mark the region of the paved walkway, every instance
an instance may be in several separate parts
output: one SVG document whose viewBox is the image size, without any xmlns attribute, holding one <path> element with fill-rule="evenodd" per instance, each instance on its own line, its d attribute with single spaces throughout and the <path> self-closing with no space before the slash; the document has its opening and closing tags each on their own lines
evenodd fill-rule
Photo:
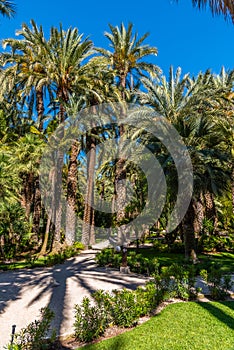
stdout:
<svg viewBox="0 0 234 350">
<path fill-rule="evenodd" d="M 12 325 L 16 325 L 16 331 L 18 331 L 39 317 L 41 308 L 47 306 L 54 311 L 56 316 L 51 326 L 57 329 L 58 334 L 64 335 L 73 333 L 74 311 L 74 305 L 81 302 L 85 295 L 89 295 L 94 291 L 98 289 L 110 290 L 124 287 L 134 289 L 138 286 L 144 284 L 147 279 L 133 274 L 127 275 L 122 274 L 118 271 L 97 267 L 94 260 L 95 251 L 86 251 L 78 256 L 70 259 L 64 263 L 48 268 L 41 268 L 18 270 L 0 273 L 0 350 L 10 341 Z"/>
</svg>

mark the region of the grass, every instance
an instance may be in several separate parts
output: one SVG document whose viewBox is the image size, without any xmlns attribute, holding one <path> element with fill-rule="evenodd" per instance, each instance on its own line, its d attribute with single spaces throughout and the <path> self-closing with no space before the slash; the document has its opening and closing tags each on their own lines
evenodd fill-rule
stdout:
<svg viewBox="0 0 234 350">
<path fill-rule="evenodd" d="M 59 253 L 56 253 L 52 254 L 52 253 L 41 256 L 38 257 L 37 254 L 30 255 L 26 256 L 20 260 L 13 260 L 15 261 L 9 263 L 1 262 L 0 265 L 0 270 L 6 271 L 10 270 L 28 268 L 43 267 L 48 266 L 52 266 L 59 263 L 62 263 L 67 259 L 74 256 L 78 255 L 82 249 L 75 249 L 71 247 L 69 247 Z"/>
<path fill-rule="evenodd" d="M 130 331 L 124 333 L 116 337 L 94 344 L 85 346 L 81 349 L 90 350 L 147 350 L 151 349 L 158 350 L 234 350 L 234 302 L 229 302 L 220 302 L 198 303 L 192 302 L 172 304 L 167 306 L 162 312 L 145 323 Z"/>
<path fill-rule="evenodd" d="M 226 252 L 218 252 L 220 253 L 198 254 L 199 262 L 197 266 L 199 270 L 203 269 L 207 269 L 212 263 L 218 263 L 222 272 L 222 273 L 226 274 L 230 273 L 234 273 L 234 254 Z M 184 259 L 184 253 L 178 253 L 160 252 L 152 246 L 148 248 L 140 248 L 139 251 L 144 257 L 151 259 L 156 257 L 158 260 L 161 266 L 169 266 L 173 263 L 184 264 L 185 260 Z M 130 248 L 129 250 L 135 250 L 135 248 Z"/>
</svg>

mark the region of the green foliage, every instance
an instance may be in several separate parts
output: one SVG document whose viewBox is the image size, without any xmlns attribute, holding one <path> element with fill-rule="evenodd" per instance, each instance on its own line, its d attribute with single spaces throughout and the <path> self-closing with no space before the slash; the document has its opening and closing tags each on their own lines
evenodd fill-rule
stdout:
<svg viewBox="0 0 234 350">
<path fill-rule="evenodd" d="M 161 273 L 154 275 L 154 280 L 156 291 L 156 295 L 159 301 L 165 299 L 172 298 L 170 297 L 178 298 L 186 300 L 191 299 L 196 297 L 197 292 L 194 286 L 195 284 L 195 270 L 193 266 L 185 268 L 180 265 L 176 264 L 172 264 L 171 266 L 167 267 L 163 267 Z"/>
<path fill-rule="evenodd" d="M 81 306 L 77 305 L 75 307 L 75 321 L 74 325 L 75 331 L 75 336 L 78 340 L 86 342 L 90 341 L 102 335 L 107 327 L 108 323 L 108 319 L 104 308 L 96 305 L 91 305 L 91 301 L 88 297 L 84 297 Z"/>
<path fill-rule="evenodd" d="M 14 258 L 18 254 L 19 254 L 26 249 L 31 249 L 30 242 L 30 238 L 31 234 L 29 230 L 29 223 L 25 217 L 25 213 L 23 209 L 18 202 L 15 204 L 0 206 L 0 236 L 2 235 L 4 238 L 4 245 L 2 248 L 2 254 L 4 259 L 10 259 Z"/>
<path fill-rule="evenodd" d="M 84 249 L 83 243 L 77 242 L 70 246 L 66 247 L 57 253 L 52 253 L 47 255 L 44 260 L 44 264 L 47 266 L 52 266 L 56 264 L 60 264 L 64 262 L 65 260 L 77 255 L 78 253 L 79 255 L 80 250 Z"/>
<path fill-rule="evenodd" d="M 20 332 L 15 334 L 14 341 L 14 345 L 8 344 L 6 349 L 12 350 L 10 349 L 18 350 L 40 350 L 51 349 L 51 345 L 55 340 L 55 335 L 54 331 L 50 338 L 45 340 L 47 336 L 50 329 L 50 323 L 54 317 L 54 313 L 48 308 L 43 308 L 40 310 L 41 314 L 41 320 L 36 320 L 28 325 L 26 328 L 22 328 Z"/>
<path fill-rule="evenodd" d="M 121 254 L 115 253 L 113 249 L 111 248 L 106 248 L 101 251 L 102 252 L 97 253 L 95 259 L 99 266 L 107 266 L 109 265 L 113 267 L 119 267 L 121 263 Z"/>
<path fill-rule="evenodd" d="M 204 233 L 201 238 L 199 242 L 199 249 L 205 252 L 218 251 L 234 251 L 234 235 L 230 233 L 228 235 L 224 236 L 217 235 L 213 234 L 206 234 Z"/>
<path fill-rule="evenodd" d="M 159 264 L 158 265 L 158 260 L 155 258 L 150 259 L 146 257 L 145 258 L 142 254 L 138 254 L 134 251 L 129 251 L 127 258 L 127 262 L 130 269 L 133 272 L 150 275 L 158 270 Z M 108 248 L 104 249 L 100 252 L 96 254 L 96 258 L 95 258 L 99 266 L 109 266 L 113 267 L 118 268 L 120 267 L 122 259 L 121 253 L 115 253 L 113 249 L 111 248 Z"/>
<path fill-rule="evenodd" d="M 136 303 L 139 316 L 143 316 L 148 315 L 153 311 L 162 299 L 157 292 L 155 287 L 156 287 L 155 283 L 152 281 L 148 281 L 144 287 L 138 287 L 135 292 L 136 299 Z"/>
<path fill-rule="evenodd" d="M 138 303 L 137 305 L 136 300 L 135 293 L 125 289 L 120 290 L 116 290 L 112 291 L 112 294 L 105 292 L 101 291 L 97 291 L 93 296 L 99 307 L 104 308 L 107 315 L 110 323 L 113 323 L 121 327 L 130 327 L 136 324 L 138 320 L 139 316 Z"/>
<path fill-rule="evenodd" d="M 223 275 L 220 269 L 218 264 L 213 264 L 213 265 L 208 273 L 208 271 L 204 269 L 200 271 L 200 273 L 201 277 L 205 280 L 208 285 L 209 290 L 211 294 L 211 297 L 215 300 L 220 300 L 225 298 L 228 294 L 228 290 L 231 290 L 233 283 L 230 275 Z"/>
<path fill-rule="evenodd" d="M 230 302 L 221 302 L 199 303 L 190 302 L 182 303 L 176 303 L 168 305 L 158 316 L 152 318 L 148 321 L 139 326 L 134 329 L 112 338 L 93 344 L 81 348 L 84 350 L 108 350 L 112 349 L 131 350 L 147 350 L 151 349 L 158 350 L 186 350 L 190 349 L 195 350 L 233 350 L 233 329 L 234 305 L 231 300 Z"/>
<path fill-rule="evenodd" d="M 120 290 L 113 290 L 114 296 L 110 298 L 110 312 L 113 318 L 115 324 L 121 327 L 130 327 L 136 324 L 137 324 L 139 313 L 136 302 L 134 293 L 131 291 L 124 289 Z"/>
</svg>

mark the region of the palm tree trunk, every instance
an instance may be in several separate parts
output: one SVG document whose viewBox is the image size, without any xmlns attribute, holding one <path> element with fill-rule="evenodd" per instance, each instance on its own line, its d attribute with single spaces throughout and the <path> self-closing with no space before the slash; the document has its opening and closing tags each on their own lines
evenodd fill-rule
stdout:
<svg viewBox="0 0 234 350">
<path fill-rule="evenodd" d="M 37 115 L 39 126 L 39 131 L 42 132 L 43 130 L 43 122 L 44 108 L 43 91 L 43 87 L 41 87 L 41 88 L 37 90 L 36 95 L 36 103 Z"/>
<path fill-rule="evenodd" d="M 61 249 L 62 244 L 61 243 L 61 228 L 62 228 L 61 224 L 62 218 L 62 204 L 61 200 L 62 190 L 62 175 L 64 159 L 64 154 L 62 150 L 58 148 L 57 152 L 56 161 L 56 166 L 54 186 L 54 194 L 55 198 L 54 213 L 53 220 L 55 228 L 54 237 L 53 241 L 52 248 L 53 251 L 57 251 Z M 64 122 L 64 118 L 65 112 L 64 106 L 60 102 L 59 122 L 62 123 Z M 60 126 L 60 139 L 61 141 L 64 135 L 64 128 Z M 58 92 L 58 97 L 60 97 L 60 95 Z"/>
<path fill-rule="evenodd" d="M 51 223 L 52 210 L 48 215 L 47 220 L 46 228 L 44 236 L 43 242 L 39 255 L 43 255 L 47 252 L 47 248 L 49 237 L 49 235 Z"/>
<path fill-rule="evenodd" d="M 40 231 L 40 227 L 41 211 L 42 207 L 41 206 L 41 193 L 39 183 L 39 179 L 37 176 L 34 181 L 34 197 L 33 204 L 34 202 L 33 217 L 33 231 L 35 234 L 35 239 L 38 240 Z"/>
<path fill-rule="evenodd" d="M 77 157 L 80 150 L 79 143 L 76 139 L 72 145 L 71 150 L 71 154 L 69 163 L 68 167 L 67 186 L 67 202 L 66 223 L 66 227 L 65 240 L 67 245 L 71 245 L 75 243 L 76 239 L 76 204 L 77 182 Z"/>
<path fill-rule="evenodd" d="M 204 193 L 205 205 L 205 215 L 208 220 L 211 220 L 212 223 L 214 228 L 213 232 L 215 232 L 216 231 L 218 222 L 217 217 L 217 213 L 214 201 L 214 197 L 212 193 L 208 191 L 206 191 L 205 195 Z"/>
<path fill-rule="evenodd" d="M 205 216 L 204 200 L 202 195 L 197 199 L 199 200 L 194 201 L 195 220 L 194 225 L 194 229 L 196 234 L 198 235 L 202 232 L 204 216 Z"/>
<path fill-rule="evenodd" d="M 89 151 L 88 155 L 87 174 L 87 184 L 85 200 L 84 214 L 83 218 L 82 237 L 82 242 L 87 248 L 89 244 L 90 245 L 95 243 L 94 228 L 94 215 L 93 202 L 94 192 L 93 185 L 95 168 L 96 158 L 96 139 L 92 136 L 87 136 L 87 148 Z"/>
<path fill-rule="evenodd" d="M 28 173 L 30 174 L 26 174 L 24 179 L 23 190 L 21 198 L 21 204 L 24 209 L 25 207 L 25 214 L 27 219 L 29 219 L 31 212 L 32 205 L 33 199 L 33 182 L 34 178 L 33 173 Z"/>
<path fill-rule="evenodd" d="M 189 207 L 185 216 L 183 220 L 183 234 L 185 250 L 185 258 L 188 259 L 192 258 L 193 262 L 197 261 L 196 260 L 195 238 L 194 229 L 195 216 L 194 207 L 194 203 L 192 199 L 189 206 Z"/>
<path fill-rule="evenodd" d="M 233 166 L 231 180 L 231 184 L 232 198 L 232 203 L 233 215 L 234 213 L 234 168 Z"/>
<path fill-rule="evenodd" d="M 126 176 L 125 159 L 119 158 L 116 165 L 115 182 L 115 203 L 117 214 L 116 216 L 118 228 L 118 234 L 117 232 L 119 244 L 123 244 L 125 241 L 125 233 L 121 227 L 125 218 L 126 193 Z M 126 77 L 126 74 L 121 74 L 120 79 L 120 83 L 122 99 L 125 100 Z M 124 125 L 120 123 L 119 130 L 119 137 L 123 137 L 125 130 Z M 120 140 L 119 148 L 121 152 L 122 144 Z M 123 111 L 121 117 L 122 121 L 125 116 Z"/>
<path fill-rule="evenodd" d="M 62 151 L 58 149 L 57 153 L 56 164 L 56 169 L 54 173 L 55 178 L 54 181 L 54 212 L 53 218 L 54 226 L 55 229 L 54 234 L 52 248 L 53 251 L 58 251 L 61 247 L 61 234 L 62 206 L 61 200 L 62 190 L 62 176 L 63 158 L 64 156 Z"/>
</svg>

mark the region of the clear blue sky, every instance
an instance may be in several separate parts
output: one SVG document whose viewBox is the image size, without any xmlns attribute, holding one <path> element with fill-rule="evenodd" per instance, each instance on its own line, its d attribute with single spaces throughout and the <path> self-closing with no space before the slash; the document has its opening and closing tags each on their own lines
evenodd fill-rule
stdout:
<svg viewBox="0 0 234 350">
<path fill-rule="evenodd" d="M 157 47 L 159 52 L 158 57 L 153 60 L 167 75 L 170 65 L 182 67 L 183 74 L 189 72 L 194 75 L 209 68 L 217 74 L 223 65 L 228 69 L 234 69 L 234 24 L 225 22 L 222 17 L 212 17 L 210 10 L 200 11 L 192 7 L 191 0 L 179 0 L 179 4 L 172 0 L 124 0 L 112 1 L 102 0 L 98 1 L 90 0 L 39 0 L 15 0 L 17 7 L 17 14 L 15 18 L 10 20 L 0 17 L 0 38 L 15 37 L 15 30 L 21 27 L 22 22 L 28 23 L 32 17 L 38 25 L 42 24 L 46 35 L 48 37 L 50 26 L 58 26 L 61 21 L 65 30 L 70 26 L 79 28 L 79 32 L 91 37 L 96 46 L 107 47 L 108 43 L 103 34 L 108 28 L 108 23 L 119 26 L 122 20 L 124 23 L 133 22 L 135 30 L 141 35 L 148 31 L 150 35 L 147 41 L 150 45 Z"/>
</svg>

